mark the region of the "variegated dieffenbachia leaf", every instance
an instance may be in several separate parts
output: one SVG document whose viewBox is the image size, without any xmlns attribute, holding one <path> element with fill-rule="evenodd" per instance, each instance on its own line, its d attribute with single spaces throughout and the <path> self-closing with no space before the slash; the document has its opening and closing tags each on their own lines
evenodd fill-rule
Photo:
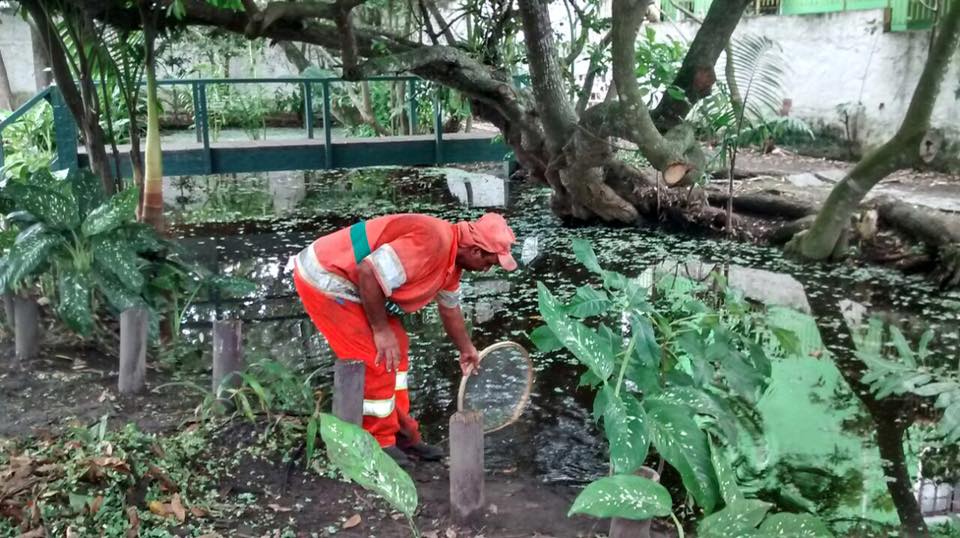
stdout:
<svg viewBox="0 0 960 538">
<path fill-rule="evenodd" d="M 14 200 L 17 208 L 27 211 L 51 228 L 64 229 L 74 229 L 81 221 L 78 212 L 77 202 L 69 188 L 56 189 L 51 187 L 45 187 L 15 183 L 9 185 L 6 190 L 6 194 Z"/>
<path fill-rule="evenodd" d="M 80 334 L 85 335 L 89 334 L 93 326 L 93 316 L 91 308 L 91 285 L 89 275 L 69 268 L 60 273 L 58 284 L 58 300 L 57 311 L 59 316 L 67 325 Z"/>
<path fill-rule="evenodd" d="M 98 272 L 93 272 L 92 279 L 98 290 L 103 294 L 110 306 L 114 308 L 117 312 L 122 312 L 130 308 L 136 307 L 145 305 L 141 295 L 132 292 L 122 285 L 110 274 Z"/>
<path fill-rule="evenodd" d="M 45 231 L 40 228 L 36 228 L 37 232 L 25 236 L 21 234 L 16 243 L 12 246 L 8 255 L 3 280 L 8 287 L 16 285 L 36 270 L 41 264 L 47 260 L 50 253 L 55 247 L 64 241 L 60 236 Z"/>
<path fill-rule="evenodd" d="M 572 249 L 578 261 L 582 264 L 589 270 L 597 274 L 602 274 L 603 270 L 600 265 L 595 252 L 590 242 L 584 239 L 576 238 L 572 240 Z"/>
<path fill-rule="evenodd" d="M 111 237 L 93 241 L 94 260 L 99 270 L 112 274 L 122 285 L 132 292 L 139 293 L 144 284 L 144 278 L 141 272 L 140 260 L 136 253 L 122 240 Z"/>
<path fill-rule="evenodd" d="M 581 286 L 577 290 L 568 307 L 568 312 L 572 315 L 579 318 L 587 318 L 599 315 L 608 311 L 614 305 L 609 296 L 603 291 L 597 290 L 589 286 Z"/>
<path fill-rule="evenodd" d="M 833 535 L 822 520 L 812 515 L 808 514 L 776 513 L 767 518 L 760 527 L 760 534 L 765 537 L 804 538 L 831 538 Z"/>
<path fill-rule="evenodd" d="M 753 499 L 744 499 L 733 502 L 722 510 L 703 519 L 698 526 L 698 538 L 725 538 L 749 536 L 759 536 L 756 530 L 773 504 Z"/>
<path fill-rule="evenodd" d="M 393 459 L 382 450 L 376 440 L 367 432 L 354 424 L 343 421 L 330 414 L 321 414 L 321 436 L 326 446 L 329 459 L 343 474 L 363 487 L 379 495 L 395 509 L 410 518 L 416 510 L 418 502 L 417 491 L 411 478 Z"/>
<path fill-rule="evenodd" d="M 720 497 L 719 486 L 713 467 L 706 435 L 697 425 L 691 409 L 654 399 L 644 399 L 644 405 L 647 415 L 651 439 L 659 454 L 680 473 L 684 485 L 704 511 L 710 513 L 717 505 Z"/>
<path fill-rule="evenodd" d="M 110 198 L 107 202 L 92 210 L 86 217 L 81 228 L 84 236 L 90 237 L 104 233 L 136 220 L 136 209 L 139 198 L 139 194 L 135 188 L 128 188 Z"/>
<path fill-rule="evenodd" d="M 614 367 L 614 358 L 610 346 L 591 329 L 581 322 L 569 318 L 563 311 L 563 307 L 543 284 L 538 281 L 538 291 L 539 309 L 545 321 L 558 340 L 582 363 L 593 371 L 596 376 L 603 380 L 608 379 L 612 374 Z"/>
<path fill-rule="evenodd" d="M 99 177 L 88 169 L 75 167 L 52 173 L 55 179 L 70 186 L 76 200 L 78 212 L 81 219 L 91 211 L 105 202 L 107 198 L 104 192 L 103 185 Z"/>
<path fill-rule="evenodd" d="M 618 474 L 613 476 L 602 478 L 591 483 L 578 495 L 570 509 L 568 515 L 582 514 L 600 518 L 610 518 L 614 517 L 627 519 L 642 520 L 666 516 L 671 513 L 672 502 L 669 492 L 660 484 L 642 476 Z"/>
<path fill-rule="evenodd" d="M 634 471 L 643 465 L 647 455 L 650 442 L 644 410 L 635 397 L 629 394 L 617 395 L 608 384 L 597 394 L 595 409 L 602 415 L 604 422 L 604 431 L 610 447 L 610 457 L 615 473 L 627 474 Z"/>
</svg>

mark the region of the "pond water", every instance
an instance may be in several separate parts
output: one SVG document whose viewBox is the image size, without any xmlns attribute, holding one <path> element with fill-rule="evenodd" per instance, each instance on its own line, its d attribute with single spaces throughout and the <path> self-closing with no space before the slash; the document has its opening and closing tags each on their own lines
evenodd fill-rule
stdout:
<svg viewBox="0 0 960 538">
<path fill-rule="evenodd" d="M 169 178 L 164 188 L 169 212 L 184 246 L 200 261 L 218 271 L 250 278 L 258 283 L 256 300 L 204 302 L 190 307 L 186 335 L 198 343 L 209 338 L 209 321 L 218 316 L 242 316 L 249 358 L 268 357 L 293 363 L 307 372 L 320 368 L 329 377 L 332 361 L 329 350 L 302 310 L 285 267 L 287 259 L 319 236 L 364 218 L 390 212 L 422 212 L 453 220 L 477 217 L 490 207 L 505 214 L 521 241 L 535 237 L 538 248 L 533 260 L 514 273 L 467 274 L 464 280 L 464 312 L 478 348 L 508 338 L 530 347 L 526 334 L 540 324 L 536 303 L 536 281 L 543 281 L 553 290 L 568 290 L 585 282 L 589 275 L 574 261 L 569 242 L 577 236 L 592 241 L 602 264 L 632 276 L 663 259 L 695 257 L 793 275 L 805 288 L 817 325 L 777 308 L 773 314 L 795 321 L 804 346 L 804 356 L 776 362 L 773 383 L 761 406 L 770 438 L 770 461 L 781 461 L 778 472 L 789 472 L 795 481 L 817 482 L 815 477 L 803 477 L 803 467 L 828 467 L 845 478 L 835 517 L 866 517 L 889 521 L 892 516 L 864 413 L 828 356 L 850 353 L 851 344 L 837 304 L 840 299 L 855 300 L 873 310 L 891 312 L 911 327 L 925 322 L 937 331 L 935 360 L 957 361 L 960 294 L 939 292 L 922 279 L 875 267 L 799 265 L 783 258 L 778 249 L 641 229 L 594 226 L 566 228 L 549 211 L 547 190 L 508 182 L 498 176 L 447 169 L 417 170 L 382 168 L 359 171 L 282 173 L 234 177 Z M 533 354 L 536 374 L 530 405 L 518 423 L 488 437 L 486 466 L 493 471 L 531 475 L 548 482 L 585 482 L 607 473 L 605 445 L 591 418 L 593 395 L 577 388 L 580 370 L 566 354 Z M 443 333 L 435 309 L 429 307 L 405 319 L 411 336 L 411 392 L 413 412 L 422 422 L 427 440 L 444 439 L 448 417 L 454 409 L 459 378 L 456 352 Z"/>
</svg>

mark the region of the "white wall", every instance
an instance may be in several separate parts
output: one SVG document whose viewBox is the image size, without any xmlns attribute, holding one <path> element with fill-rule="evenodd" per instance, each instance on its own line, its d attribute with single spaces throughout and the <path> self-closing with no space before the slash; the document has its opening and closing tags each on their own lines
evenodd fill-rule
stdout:
<svg viewBox="0 0 960 538">
<path fill-rule="evenodd" d="M 870 10 L 816 15 L 746 17 L 737 28 L 734 37 L 747 33 L 765 35 L 780 44 L 783 49 L 787 65 L 791 67 L 786 79 L 787 98 L 792 100 L 791 114 L 807 121 L 814 126 L 841 125 L 837 107 L 846 104 L 863 103 L 863 113 L 859 140 L 869 146 L 880 144 L 897 129 L 905 113 L 924 63 L 930 34 L 926 31 L 887 33 L 883 31 L 883 10 Z M 934 127 L 943 129 L 948 139 L 960 142 L 960 54 L 954 54 L 932 117 Z M 698 26 L 694 23 L 665 23 L 656 24 L 659 36 L 669 36 L 686 41 L 692 40 Z M 722 76 L 722 65 L 717 65 L 718 76 Z"/>
<path fill-rule="evenodd" d="M 33 56 L 30 27 L 20 16 L 0 12 L 0 48 L 13 91 L 19 104 L 37 92 L 34 74 Z"/>
</svg>

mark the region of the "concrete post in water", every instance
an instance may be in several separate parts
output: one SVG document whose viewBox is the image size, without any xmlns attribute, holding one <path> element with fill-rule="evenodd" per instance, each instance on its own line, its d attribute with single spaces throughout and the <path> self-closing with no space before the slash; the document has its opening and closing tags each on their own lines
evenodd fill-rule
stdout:
<svg viewBox="0 0 960 538">
<path fill-rule="evenodd" d="M 13 298 L 14 306 L 15 357 L 18 367 L 26 361 L 32 360 L 37 356 L 39 349 L 39 307 L 36 298 L 17 295 Z"/>
<path fill-rule="evenodd" d="M 149 312 L 145 307 L 135 307 L 122 311 L 120 319 L 120 339 L 119 374 L 118 389 L 121 394 L 130 394 L 141 391 L 145 385 L 146 354 L 147 348 Z"/>
<path fill-rule="evenodd" d="M 484 495 L 484 441 L 482 413 L 477 411 L 463 411 L 455 413 L 451 418 L 449 425 L 450 483 L 450 493 L 451 515 L 454 522 L 461 525 L 472 525 L 478 522 L 482 516 L 485 502 Z"/>
<path fill-rule="evenodd" d="M 339 419 L 358 425 L 362 425 L 363 411 L 363 401 L 365 377 L 365 366 L 362 361 L 350 360 L 335 360 L 334 368 L 333 413 Z"/>
<path fill-rule="evenodd" d="M 239 373 L 244 369 L 244 363 L 242 339 L 242 322 L 238 320 L 220 320 L 213 323 L 213 364 L 212 389 L 214 396 L 219 398 L 222 391 L 239 386 L 241 380 Z"/>
<path fill-rule="evenodd" d="M 652 520 L 633 520 L 629 519 L 613 518 L 610 527 L 609 538 L 651 538 L 651 533 L 650 529 Z M 647 467 L 641 467 L 636 474 L 659 483 L 659 474 L 654 470 Z"/>
</svg>

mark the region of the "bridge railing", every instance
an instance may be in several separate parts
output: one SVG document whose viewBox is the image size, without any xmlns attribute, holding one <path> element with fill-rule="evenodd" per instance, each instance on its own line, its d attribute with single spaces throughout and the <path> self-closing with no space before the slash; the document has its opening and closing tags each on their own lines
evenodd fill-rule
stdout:
<svg viewBox="0 0 960 538">
<path fill-rule="evenodd" d="M 439 161 L 443 153 L 444 136 L 443 121 L 443 110 L 439 98 L 439 87 L 424 91 L 419 91 L 423 86 L 433 84 L 415 76 L 377 76 L 358 81 L 350 81 L 335 77 L 224 78 L 167 79 L 158 81 L 159 87 L 186 86 L 190 88 L 193 107 L 193 125 L 197 142 L 208 156 L 211 149 L 211 117 L 208 91 L 211 87 L 220 85 L 281 84 L 299 85 L 302 95 L 303 128 L 306 139 L 314 139 L 317 134 L 317 117 L 314 111 L 316 97 L 321 101 L 320 117 L 325 156 L 328 167 L 333 164 L 333 117 L 331 101 L 334 85 L 361 82 L 400 82 L 406 85 L 406 109 L 408 132 L 413 136 L 417 131 L 421 96 L 430 95 L 435 152 Z M 0 123 L 0 166 L 3 166 L 3 132 L 5 128 L 15 123 L 32 108 L 48 101 L 53 107 L 55 132 L 54 137 L 57 149 L 56 168 L 60 169 L 78 165 L 78 133 L 76 124 L 56 86 L 51 86 L 37 94 Z M 515 84 L 523 85 L 523 77 L 516 77 Z"/>
</svg>

